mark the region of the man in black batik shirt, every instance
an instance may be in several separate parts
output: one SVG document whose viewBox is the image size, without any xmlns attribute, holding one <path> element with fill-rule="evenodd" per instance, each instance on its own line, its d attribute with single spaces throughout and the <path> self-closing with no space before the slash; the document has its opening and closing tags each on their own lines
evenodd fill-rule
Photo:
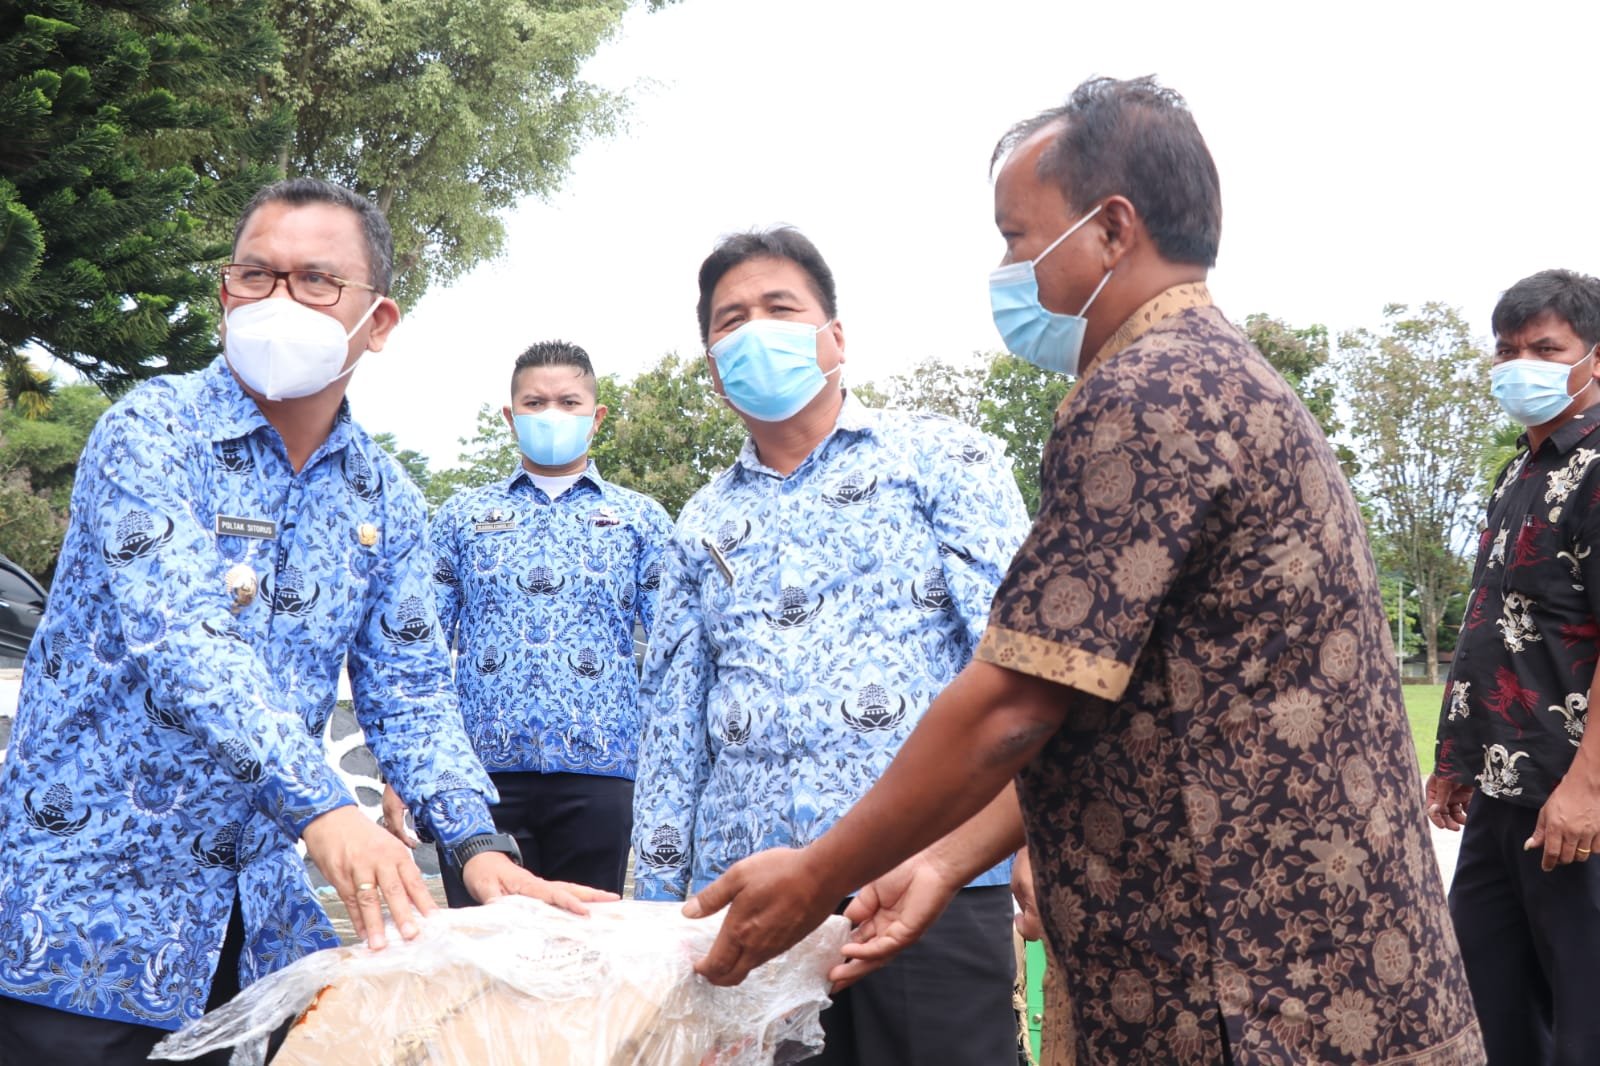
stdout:
<svg viewBox="0 0 1600 1066">
<path fill-rule="evenodd" d="M 1586 861 L 1600 844 L 1600 739 L 1584 735 L 1600 651 L 1600 473 L 1600 395 L 1595 345 L 1600 341 L 1600 279 L 1553 269 L 1522 280 L 1503 295 L 1492 317 L 1497 342 L 1490 387 L 1508 415 L 1528 428 L 1519 451 L 1493 489 L 1474 573 L 1472 591 L 1441 713 L 1435 771 L 1428 781 L 1428 815 L 1437 827 L 1465 831 L 1449 902 L 1491 1063 L 1570 1064 L 1593 1061 L 1600 1044 L 1600 1014 L 1590 1002 L 1600 983 L 1600 865 Z"/>
</svg>

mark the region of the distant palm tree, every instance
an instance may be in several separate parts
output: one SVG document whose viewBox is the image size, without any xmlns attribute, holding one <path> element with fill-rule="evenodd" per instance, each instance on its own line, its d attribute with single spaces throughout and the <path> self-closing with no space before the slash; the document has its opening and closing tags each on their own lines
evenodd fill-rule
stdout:
<svg viewBox="0 0 1600 1066">
<path fill-rule="evenodd" d="M 1482 496 L 1486 504 L 1500 473 L 1521 449 L 1519 443 L 1525 431 L 1522 426 L 1510 421 L 1502 421 L 1481 444 L 1478 460 L 1478 470 L 1480 475 Z"/>
</svg>

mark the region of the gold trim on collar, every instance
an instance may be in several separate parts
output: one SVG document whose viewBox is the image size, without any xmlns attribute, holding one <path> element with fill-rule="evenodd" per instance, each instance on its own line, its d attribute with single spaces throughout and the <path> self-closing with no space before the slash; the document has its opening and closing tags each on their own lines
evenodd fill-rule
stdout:
<svg viewBox="0 0 1600 1066">
<path fill-rule="evenodd" d="M 1092 364 L 1098 366 L 1129 346 L 1165 318 L 1182 311 L 1198 307 L 1210 306 L 1213 302 L 1205 282 L 1192 282 L 1178 285 L 1165 290 L 1135 310 L 1097 351 Z"/>
</svg>

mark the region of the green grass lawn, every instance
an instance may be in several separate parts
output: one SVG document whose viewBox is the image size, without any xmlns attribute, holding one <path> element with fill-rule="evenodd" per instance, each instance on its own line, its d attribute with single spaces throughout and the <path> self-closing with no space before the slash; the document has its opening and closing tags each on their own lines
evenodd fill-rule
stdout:
<svg viewBox="0 0 1600 1066">
<path fill-rule="evenodd" d="M 1437 725 L 1444 689 L 1444 685 L 1429 685 L 1409 684 L 1403 686 L 1405 707 L 1421 767 L 1424 774 L 1431 770 Z"/>
</svg>

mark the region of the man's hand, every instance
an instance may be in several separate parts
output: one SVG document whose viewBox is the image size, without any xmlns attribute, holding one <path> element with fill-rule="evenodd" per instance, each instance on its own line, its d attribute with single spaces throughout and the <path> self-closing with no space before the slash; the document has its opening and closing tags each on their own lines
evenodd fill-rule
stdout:
<svg viewBox="0 0 1600 1066">
<path fill-rule="evenodd" d="M 409 851 L 352 805 L 345 805 L 319 816 L 307 825 L 303 835 L 308 855 L 344 902 L 357 935 L 367 941 L 369 947 L 378 951 L 386 946 L 382 909 L 384 904 L 405 939 L 417 937 L 420 929 L 415 916 L 430 914 L 436 907 Z"/>
<path fill-rule="evenodd" d="M 545 880 L 520 866 L 507 855 L 499 852 L 483 852 L 468 859 L 462 870 L 462 880 L 473 897 L 481 903 L 488 903 L 505 896 L 520 895 L 534 898 L 580 915 L 588 915 L 585 903 L 614 901 L 620 898 L 614 893 L 572 883 Z"/>
<path fill-rule="evenodd" d="M 392 786 L 385 783 L 381 804 L 383 816 L 378 823 L 409 849 L 414 849 L 422 843 L 408 825 L 409 812 L 407 806 Z"/>
<path fill-rule="evenodd" d="M 1534 832 L 1524 844 L 1524 850 L 1544 848 L 1540 867 L 1548 873 L 1560 865 L 1576 861 L 1587 861 L 1600 836 L 1600 785 L 1575 761 L 1568 773 L 1556 787 L 1539 812 Z"/>
<path fill-rule="evenodd" d="M 842 947 L 847 961 L 833 968 L 828 975 L 835 993 L 886 965 L 893 957 L 919 939 L 941 915 L 962 884 L 924 851 L 863 888 L 843 913 L 856 927 L 851 941 Z"/>
<path fill-rule="evenodd" d="M 1466 823 L 1466 810 L 1474 791 L 1472 785 L 1458 784 L 1433 773 L 1428 777 L 1425 787 L 1427 802 L 1427 815 L 1433 826 L 1451 831 L 1459 831 Z"/>
<path fill-rule="evenodd" d="M 775 848 L 746 858 L 732 866 L 724 875 L 684 903 L 683 913 L 690 918 L 705 917 L 731 905 L 730 910 L 709 953 L 695 964 L 694 969 L 714 985 L 738 985 L 755 967 L 795 945 L 833 913 L 841 897 L 828 898 L 814 860 L 805 850 Z"/>
<path fill-rule="evenodd" d="M 1031 865 L 1031 857 L 1027 848 L 1023 848 L 1014 855 L 1011 878 L 1011 887 L 1014 898 L 1020 910 L 1014 917 L 1014 924 L 1018 933 L 1024 940 L 1035 941 L 1043 939 L 1044 931 L 1037 905 L 1035 882 Z"/>
</svg>

